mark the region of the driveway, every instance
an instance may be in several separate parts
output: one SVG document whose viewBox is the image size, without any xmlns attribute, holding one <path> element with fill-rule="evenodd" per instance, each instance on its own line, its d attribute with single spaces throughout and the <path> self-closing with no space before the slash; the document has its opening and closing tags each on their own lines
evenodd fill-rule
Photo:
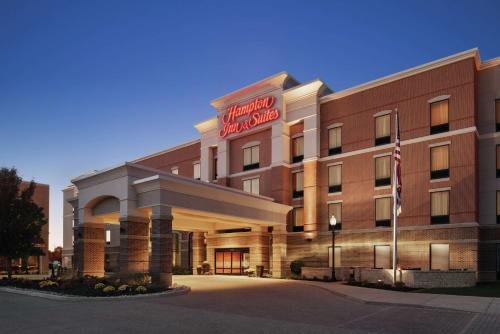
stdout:
<svg viewBox="0 0 500 334">
<path fill-rule="evenodd" d="M 3 332 L 30 333 L 44 331 L 59 333 L 65 332 L 78 333 L 135 333 L 139 332 L 152 333 L 351 333 L 498 333 L 500 322 L 497 317 L 468 312 L 409 307 L 386 306 L 366 304 L 341 297 L 323 289 L 295 281 L 238 277 L 210 276 L 176 276 L 173 281 L 193 287 L 192 292 L 186 295 L 170 297 L 155 297 L 126 300 L 84 301 L 56 301 L 0 292 L 0 327 Z"/>
</svg>

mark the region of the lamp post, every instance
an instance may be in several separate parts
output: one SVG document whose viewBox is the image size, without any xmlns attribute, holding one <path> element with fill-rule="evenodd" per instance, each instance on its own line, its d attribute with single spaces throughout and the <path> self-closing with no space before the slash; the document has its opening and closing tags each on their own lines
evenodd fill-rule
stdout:
<svg viewBox="0 0 500 334">
<path fill-rule="evenodd" d="M 332 281 L 336 281 L 335 272 L 335 226 L 337 222 L 337 221 L 334 215 L 332 215 L 329 222 L 331 227 L 332 235 L 332 272 L 331 279 Z"/>
</svg>

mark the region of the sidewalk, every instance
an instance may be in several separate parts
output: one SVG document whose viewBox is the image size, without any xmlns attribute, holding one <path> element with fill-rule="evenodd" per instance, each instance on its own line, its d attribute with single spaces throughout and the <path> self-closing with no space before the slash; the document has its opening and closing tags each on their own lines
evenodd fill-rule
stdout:
<svg viewBox="0 0 500 334">
<path fill-rule="evenodd" d="M 440 308 L 480 313 L 493 314 L 500 315 L 500 298 L 488 297 L 463 296 L 438 294 L 418 293 L 392 291 L 379 289 L 350 286 L 339 282 L 333 283 L 309 281 L 300 281 L 301 283 L 316 286 L 327 290 L 344 297 L 353 299 L 371 304 L 391 304 L 409 306 L 415 306 L 435 308 Z"/>
</svg>

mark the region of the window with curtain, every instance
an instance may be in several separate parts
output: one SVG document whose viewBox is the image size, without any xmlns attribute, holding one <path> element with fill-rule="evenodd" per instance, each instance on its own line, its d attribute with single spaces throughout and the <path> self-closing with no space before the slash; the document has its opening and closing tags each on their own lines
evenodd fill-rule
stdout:
<svg viewBox="0 0 500 334">
<path fill-rule="evenodd" d="M 298 173 L 293 173 L 293 197 L 296 198 L 303 197 L 303 172 L 296 172 Z"/>
<path fill-rule="evenodd" d="M 335 268 L 340 267 L 342 266 L 341 259 L 341 246 L 335 246 Z M 331 245 L 328 249 L 329 259 L 328 259 L 330 269 L 332 266 L 332 248 Z"/>
<path fill-rule="evenodd" d="M 342 153 L 341 142 L 341 127 L 337 127 L 329 129 L 329 155 L 333 155 Z"/>
<path fill-rule="evenodd" d="M 431 224 L 436 224 L 449 223 L 449 191 L 437 191 L 435 192 L 431 192 Z"/>
<path fill-rule="evenodd" d="M 335 165 L 333 166 L 329 166 L 328 169 L 328 179 L 329 193 L 334 193 L 343 191 L 342 190 L 342 165 Z"/>
<path fill-rule="evenodd" d="M 391 159 L 390 155 L 386 156 L 380 157 L 375 158 L 375 186 L 377 187 L 389 185 L 391 184 Z"/>
<path fill-rule="evenodd" d="M 303 160 L 304 154 L 304 138 L 302 135 L 301 137 L 297 137 L 292 139 L 292 159 L 293 163 L 299 162 Z"/>
<path fill-rule="evenodd" d="M 179 173 L 179 169 L 178 167 L 174 167 L 171 169 L 171 173 L 175 175 L 178 175 Z"/>
<path fill-rule="evenodd" d="M 253 193 L 251 194 L 259 195 L 260 187 L 260 180 L 257 176 L 257 178 L 255 178 L 243 180 L 243 190 L 246 192 Z"/>
<path fill-rule="evenodd" d="M 383 269 L 392 268 L 391 261 L 391 249 L 389 245 L 377 245 L 375 246 L 374 247 L 374 268 L 379 269 Z"/>
<path fill-rule="evenodd" d="M 293 231 L 296 232 L 301 232 L 304 230 L 303 221 L 303 207 L 295 207 L 293 210 Z"/>
<path fill-rule="evenodd" d="M 193 164 L 193 175 L 194 179 L 200 180 L 201 178 L 201 165 L 200 163 L 197 163 Z"/>
<path fill-rule="evenodd" d="M 391 141 L 390 125 L 391 121 L 391 116 L 392 115 L 388 114 L 387 115 L 383 115 L 381 116 L 375 117 L 375 144 L 376 146 L 380 145 L 389 144 Z"/>
<path fill-rule="evenodd" d="M 449 145 L 445 145 L 441 146 L 431 147 L 430 151 L 431 157 L 430 156 L 431 164 L 431 179 L 445 178 L 449 177 Z"/>
<path fill-rule="evenodd" d="M 330 219 L 332 216 L 335 216 L 337 222 L 335 226 L 335 230 L 341 230 L 342 226 L 342 203 L 329 203 L 328 206 L 328 226 L 329 230 L 331 230 Z"/>
<path fill-rule="evenodd" d="M 181 265 L 180 264 L 180 240 L 179 233 L 174 233 L 176 232 L 172 233 L 173 238 L 172 245 L 172 261 L 173 266 Z"/>
<path fill-rule="evenodd" d="M 497 191 L 496 194 L 496 219 L 498 225 L 500 222 L 500 191 Z"/>
<path fill-rule="evenodd" d="M 106 244 L 109 245 L 111 244 L 111 231 L 108 229 L 106 229 L 106 234 L 105 236 L 106 240 Z"/>
<path fill-rule="evenodd" d="M 248 170 L 255 169 L 260 167 L 260 149 L 259 145 L 256 145 L 251 147 L 245 148 L 243 149 L 244 161 L 243 166 L 243 170 Z"/>
<path fill-rule="evenodd" d="M 438 270 L 449 271 L 449 244 L 430 244 L 430 270 Z"/>
<path fill-rule="evenodd" d="M 496 148 L 496 177 L 499 178 L 500 178 L 500 145 L 497 145 Z"/>
<path fill-rule="evenodd" d="M 433 134 L 449 131 L 448 117 L 449 113 L 449 100 L 444 100 L 436 102 L 430 104 L 431 118 L 431 127 L 430 131 L 432 135 Z"/>
<path fill-rule="evenodd" d="M 376 227 L 390 227 L 391 225 L 391 198 L 389 197 L 384 197 L 382 198 L 376 198 L 375 201 L 375 211 Z"/>
<path fill-rule="evenodd" d="M 497 132 L 500 131 L 500 98 L 495 100 L 495 110 L 496 126 L 496 130 Z"/>
</svg>

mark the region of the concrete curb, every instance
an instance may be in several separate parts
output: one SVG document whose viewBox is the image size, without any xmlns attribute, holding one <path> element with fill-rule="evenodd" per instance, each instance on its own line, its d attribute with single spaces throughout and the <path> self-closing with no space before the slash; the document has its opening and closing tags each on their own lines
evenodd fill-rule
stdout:
<svg viewBox="0 0 500 334">
<path fill-rule="evenodd" d="M 14 287 L 0 287 L 0 291 L 10 293 L 53 300 L 62 301 L 114 301 L 135 299 L 155 297 L 163 296 L 168 297 L 182 295 L 189 293 L 192 289 L 187 286 L 179 286 L 167 291 L 157 293 L 145 294 L 131 295 L 117 296 L 103 297 L 99 296 L 95 297 L 91 297 L 71 295 L 66 295 L 50 292 L 44 292 L 36 290 L 16 288 Z"/>
</svg>

